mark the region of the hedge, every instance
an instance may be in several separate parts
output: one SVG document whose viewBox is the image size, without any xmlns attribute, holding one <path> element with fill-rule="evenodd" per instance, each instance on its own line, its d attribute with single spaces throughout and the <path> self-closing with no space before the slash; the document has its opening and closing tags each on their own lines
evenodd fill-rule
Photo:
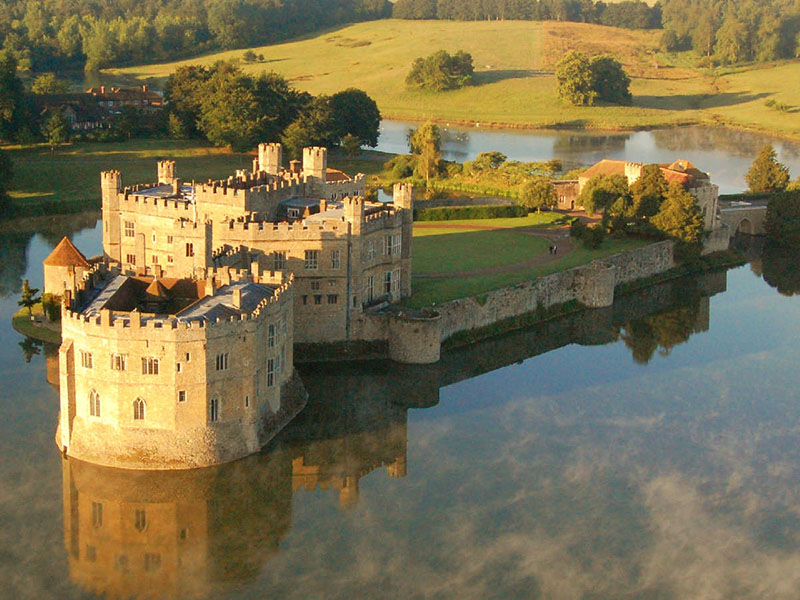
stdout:
<svg viewBox="0 0 800 600">
<path fill-rule="evenodd" d="M 524 217 L 530 212 L 527 208 L 517 205 L 477 205 L 475 206 L 461 206 L 426 208 L 418 208 L 414 210 L 414 221 L 434 221 L 480 219 L 495 218 Z"/>
</svg>

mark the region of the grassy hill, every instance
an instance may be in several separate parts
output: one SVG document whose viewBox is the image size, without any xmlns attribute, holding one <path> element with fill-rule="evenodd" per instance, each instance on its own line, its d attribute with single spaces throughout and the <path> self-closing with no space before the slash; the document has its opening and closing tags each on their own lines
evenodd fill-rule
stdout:
<svg viewBox="0 0 800 600">
<path fill-rule="evenodd" d="M 296 87 L 315 94 L 330 93 L 352 86 L 366 90 L 377 101 L 385 117 L 455 121 L 468 123 L 521 125 L 547 127 L 641 128 L 691 123 L 732 124 L 800 138 L 800 121 L 795 113 L 800 111 L 800 65 L 797 61 L 714 73 L 692 69 L 686 57 L 659 55 L 657 48 L 662 31 L 633 31 L 588 24 L 545 22 L 466 22 L 385 20 L 348 26 L 297 41 L 253 49 L 265 57 L 265 62 L 241 65 L 248 72 L 273 70 L 289 78 Z M 592 54 L 610 53 L 621 61 L 632 78 L 633 106 L 569 107 L 557 101 L 553 65 L 572 47 Z M 465 89 L 440 94 L 405 90 L 404 79 L 412 60 L 440 49 L 464 50 L 473 54 L 477 84 Z M 162 82 L 179 64 L 210 64 L 215 61 L 241 58 L 244 50 L 217 53 L 185 61 L 108 71 L 112 75 Z M 788 112 L 766 106 L 768 99 L 788 106 Z"/>
</svg>

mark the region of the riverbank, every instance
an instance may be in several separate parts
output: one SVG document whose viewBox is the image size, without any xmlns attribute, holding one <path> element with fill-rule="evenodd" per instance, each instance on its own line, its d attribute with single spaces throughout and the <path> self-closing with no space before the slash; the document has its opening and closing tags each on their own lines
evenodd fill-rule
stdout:
<svg viewBox="0 0 800 600">
<path fill-rule="evenodd" d="M 30 315 L 27 308 L 23 308 L 13 315 L 12 320 L 12 326 L 17 332 L 40 341 L 48 343 L 57 344 L 61 344 L 61 330 L 60 323 L 49 322 L 43 312 L 42 303 L 37 303 L 32 309 Z"/>
</svg>

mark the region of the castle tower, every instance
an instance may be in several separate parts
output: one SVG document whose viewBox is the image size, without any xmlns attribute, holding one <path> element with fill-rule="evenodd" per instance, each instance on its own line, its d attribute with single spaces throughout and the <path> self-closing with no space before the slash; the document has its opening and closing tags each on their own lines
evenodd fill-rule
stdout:
<svg viewBox="0 0 800 600">
<path fill-rule="evenodd" d="M 641 177 L 643 169 L 643 163 L 639 162 L 625 162 L 625 175 L 628 181 L 628 185 L 631 185 Z"/>
<path fill-rule="evenodd" d="M 303 175 L 309 178 L 315 192 L 324 195 L 323 188 L 327 179 L 327 149 L 323 147 L 307 147 L 303 149 Z"/>
<path fill-rule="evenodd" d="M 258 147 L 258 170 L 273 175 L 278 175 L 280 171 L 282 162 L 282 145 L 279 143 L 261 143 Z"/>
<path fill-rule="evenodd" d="M 350 231 L 353 236 L 361 235 L 364 216 L 364 207 L 363 198 L 359 197 L 351 198 L 347 196 L 344 200 L 344 204 L 345 220 L 352 226 Z"/>
<path fill-rule="evenodd" d="M 413 185 L 406 183 L 396 183 L 393 188 L 393 200 L 396 210 L 401 214 L 402 220 L 401 273 L 401 296 L 405 297 L 411 294 L 411 284 L 412 270 L 411 270 L 413 222 Z"/>
<path fill-rule="evenodd" d="M 101 172 L 102 217 L 103 221 L 103 247 L 105 255 L 114 261 L 121 262 L 121 239 L 119 205 L 119 200 L 118 196 L 122 187 L 122 178 L 120 172 L 116 170 Z"/>
<path fill-rule="evenodd" d="M 157 166 L 157 182 L 160 184 L 172 185 L 175 178 L 175 161 L 169 160 L 164 160 L 162 161 L 158 161 Z"/>
</svg>

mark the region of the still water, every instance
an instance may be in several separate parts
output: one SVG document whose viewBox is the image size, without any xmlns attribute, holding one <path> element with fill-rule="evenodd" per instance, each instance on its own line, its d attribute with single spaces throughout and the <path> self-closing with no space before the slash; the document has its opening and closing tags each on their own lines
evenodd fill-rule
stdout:
<svg viewBox="0 0 800 600">
<path fill-rule="evenodd" d="M 720 186 L 722 194 L 742 192 L 747 188 L 744 176 L 761 147 L 769 143 L 774 144 L 779 160 L 790 168 L 793 178 L 800 176 L 800 144 L 742 130 L 702 127 L 677 128 L 636 132 L 608 132 L 604 133 L 576 131 L 506 130 L 453 127 L 442 125 L 442 148 L 443 158 L 460 162 L 472 160 L 481 152 L 499 151 L 507 155 L 509 159 L 523 161 L 545 161 L 554 158 L 561 159 L 566 170 L 593 164 L 604 158 L 649 163 L 671 163 L 679 158 L 689 160 L 702 170 L 711 174 L 712 181 Z M 407 134 L 417 125 L 398 121 L 382 121 L 378 150 L 394 153 L 408 153 Z"/>
<path fill-rule="evenodd" d="M 260 455 L 215 469 L 163 474 L 119 472 L 61 459 L 53 440 L 58 412 L 54 350 L 24 339 L 9 326 L 23 276 L 40 288 L 42 260 L 65 233 L 88 255 L 101 249 L 97 215 L 88 214 L 19 224 L 0 235 L 0 570 L 0 598 L 623 598 L 796 598 L 800 593 L 800 419 L 797 333 L 800 320 L 798 257 L 752 247 L 749 266 L 665 284 L 618 300 L 612 309 L 587 312 L 446 354 L 437 366 L 406 367 L 384 362 L 299 368 L 310 394 L 309 407 Z"/>
</svg>

